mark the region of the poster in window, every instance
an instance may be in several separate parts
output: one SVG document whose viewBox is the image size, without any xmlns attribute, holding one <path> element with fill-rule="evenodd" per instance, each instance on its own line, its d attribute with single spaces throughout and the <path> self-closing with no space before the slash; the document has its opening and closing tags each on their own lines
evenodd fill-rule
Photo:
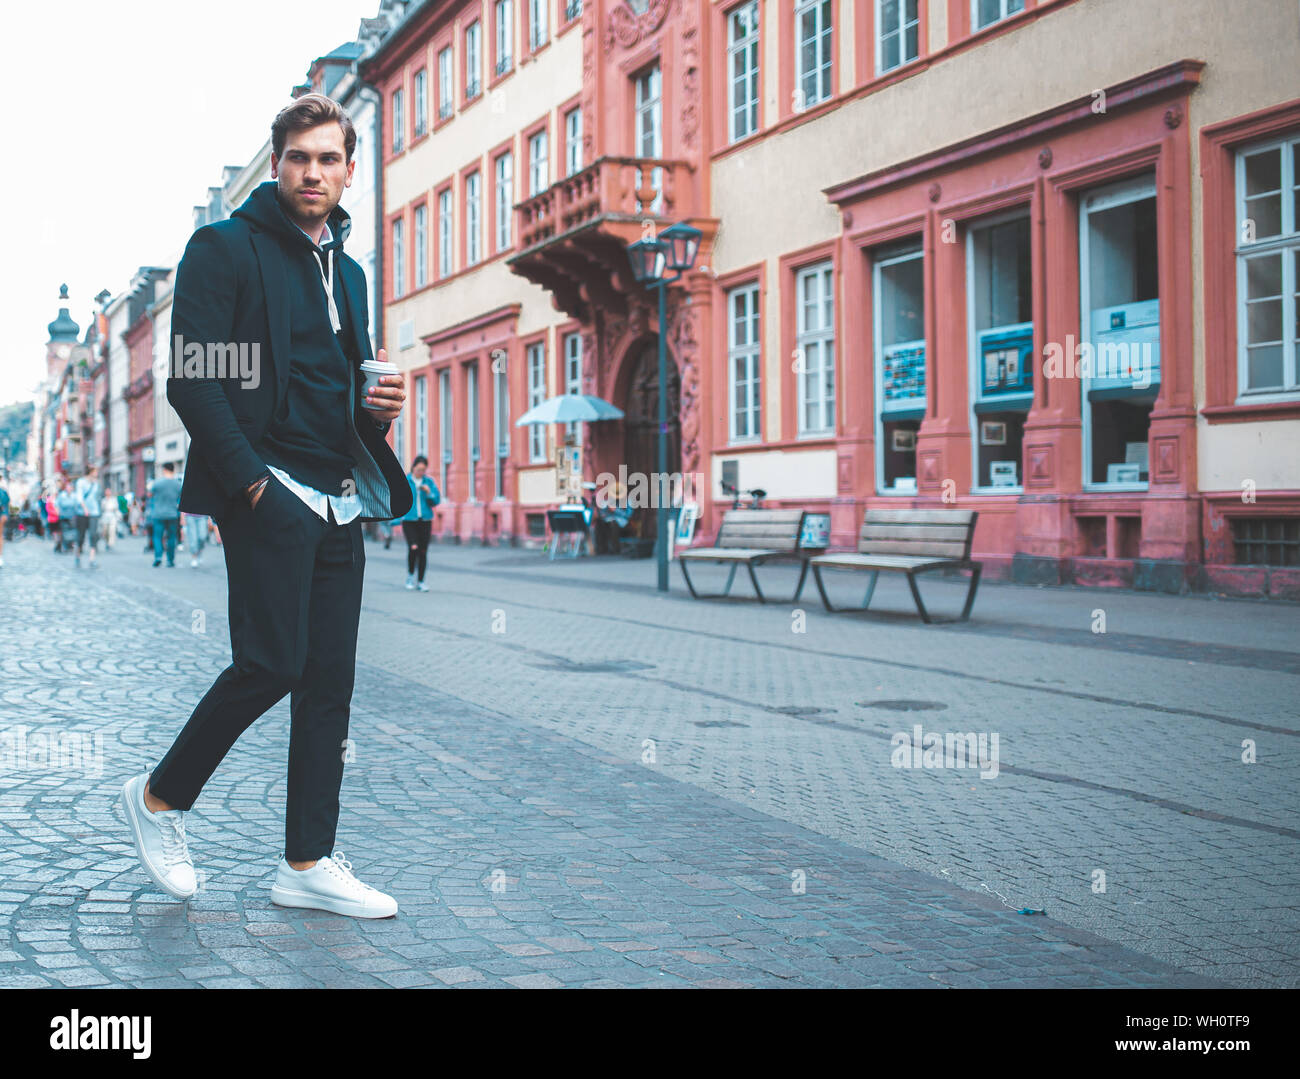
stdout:
<svg viewBox="0 0 1300 1079">
<path fill-rule="evenodd" d="M 981 421 L 980 440 L 982 445 L 1006 445 L 1006 423 L 1002 421 L 986 421 Z"/>
</svg>

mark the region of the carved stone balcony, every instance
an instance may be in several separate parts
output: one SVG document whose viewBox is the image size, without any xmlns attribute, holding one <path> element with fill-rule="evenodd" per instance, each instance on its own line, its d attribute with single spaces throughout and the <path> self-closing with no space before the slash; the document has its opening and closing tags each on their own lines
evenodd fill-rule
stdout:
<svg viewBox="0 0 1300 1079">
<path fill-rule="evenodd" d="M 628 292 L 640 288 L 632 273 L 625 246 L 646 234 L 645 222 L 652 222 L 656 229 L 696 214 L 693 167 L 686 161 L 606 156 L 515 206 L 516 226 L 522 249 L 506 261 L 513 271 L 551 292 L 554 307 L 582 321 L 589 321 L 593 306 L 626 315 Z"/>
</svg>

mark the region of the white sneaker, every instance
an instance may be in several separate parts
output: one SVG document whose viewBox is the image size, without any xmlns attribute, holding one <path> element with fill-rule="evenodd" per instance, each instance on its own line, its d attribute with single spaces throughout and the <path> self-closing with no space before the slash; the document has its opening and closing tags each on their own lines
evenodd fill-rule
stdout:
<svg viewBox="0 0 1300 1079">
<path fill-rule="evenodd" d="M 195 568 L 199 565 L 197 558 L 192 558 L 190 563 L 191 568 Z"/>
<path fill-rule="evenodd" d="M 151 812 L 143 800 L 145 785 L 150 773 L 146 772 L 127 780 L 122 789 L 121 800 L 142 866 L 153 881 L 167 893 L 179 899 L 191 898 L 197 892 L 197 882 L 193 864 L 188 851 L 182 810 Z"/>
<path fill-rule="evenodd" d="M 408 574 L 406 581 L 405 588 L 408 590 L 414 590 L 416 586 L 415 579 L 413 574 Z"/>
<path fill-rule="evenodd" d="M 344 858 L 342 850 L 321 858 L 308 870 L 294 870 L 282 856 L 271 892 L 271 902 L 282 906 L 318 909 L 361 918 L 383 918 L 397 914 L 397 903 L 392 897 L 357 880 L 351 872 L 351 863 Z"/>
<path fill-rule="evenodd" d="M 419 591 L 425 592 L 429 592 L 429 585 L 423 581 L 419 581 L 417 587 Z"/>
</svg>

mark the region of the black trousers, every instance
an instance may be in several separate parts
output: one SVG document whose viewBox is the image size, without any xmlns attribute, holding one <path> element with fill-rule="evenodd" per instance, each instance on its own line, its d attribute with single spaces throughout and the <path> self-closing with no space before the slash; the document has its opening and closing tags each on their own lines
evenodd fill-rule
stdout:
<svg viewBox="0 0 1300 1079">
<path fill-rule="evenodd" d="M 317 859 L 333 852 L 348 731 L 365 558 L 359 519 L 345 525 L 323 520 L 272 476 L 255 508 L 240 494 L 217 520 L 227 568 L 232 661 L 209 689 L 150 778 L 150 792 L 177 809 L 188 810 L 239 735 L 288 693 L 291 697 L 284 857 L 292 862 Z"/>
<path fill-rule="evenodd" d="M 408 574 L 418 573 L 418 581 L 424 581 L 427 562 L 427 551 L 430 542 L 432 519 L 402 521 L 403 533 L 408 546 L 407 558 Z"/>
</svg>

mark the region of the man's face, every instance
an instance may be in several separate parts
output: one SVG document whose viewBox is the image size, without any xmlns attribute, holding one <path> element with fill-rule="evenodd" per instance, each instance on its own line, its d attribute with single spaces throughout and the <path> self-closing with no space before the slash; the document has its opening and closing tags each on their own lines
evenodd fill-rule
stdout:
<svg viewBox="0 0 1300 1079">
<path fill-rule="evenodd" d="M 412 473 L 417 479 L 422 478 L 425 474 L 427 466 L 423 461 L 412 468 Z"/>
<path fill-rule="evenodd" d="M 344 188 L 350 186 L 356 161 L 346 162 L 343 131 L 339 123 L 331 121 L 306 130 L 288 132 L 281 157 L 271 154 L 272 177 L 278 181 L 280 197 L 291 216 L 307 221 L 323 222 L 339 203 Z"/>
</svg>

